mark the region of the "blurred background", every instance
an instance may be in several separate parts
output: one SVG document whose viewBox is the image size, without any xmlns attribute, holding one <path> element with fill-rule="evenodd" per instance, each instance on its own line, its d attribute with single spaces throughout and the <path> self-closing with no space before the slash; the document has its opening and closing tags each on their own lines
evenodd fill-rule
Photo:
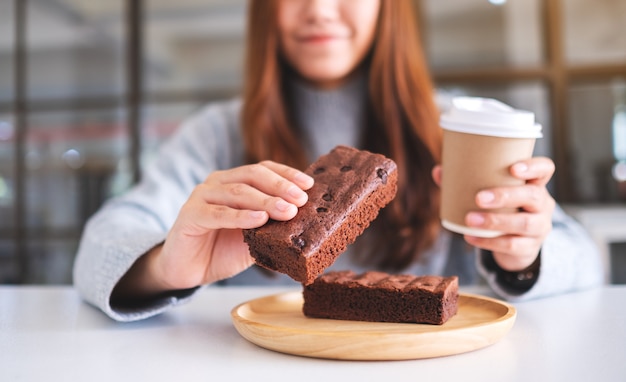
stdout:
<svg viewBox="0 0 626 382">
<path fill-rule="evenodd" d="M 246 0 L 0 0 L 0 283 L 49 284 L 71 284 L 71 268 L 85 220 L 107 199 L 124 191 L 141 177 L 141 171 L 161 143 L 181 121 L 207 102 L 238 95 L 241 87 Z M 558 202 L 587 227 L 603 251 L 608 282 L 626 283 L 626 0 L 415 0 L 424 46 L 441 101 L 463 94 L 497 98 L 518 108 L 534 111 L 544 127 L 544 138 L 538 142 L 537 154 L 553 157 L 558 169 L 550 188 Z"/>
</svg>

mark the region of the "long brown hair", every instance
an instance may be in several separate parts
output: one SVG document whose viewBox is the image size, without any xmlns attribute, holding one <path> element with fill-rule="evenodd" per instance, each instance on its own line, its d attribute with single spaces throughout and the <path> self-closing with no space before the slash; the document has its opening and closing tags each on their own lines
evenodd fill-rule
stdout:
<svg viewBox="0 0 626 382">
<path fill-rule="evenodd" d="M 432 167 L 441 160 L 441 131 L 438 125 L 438 111 L 435 105 L 433 87 L 421 49 L 412 0 L 382 0 L 375 40 L 367 60 L 369 68 L 369 100 L 371 108 L 371 118 L 364 141 L 365 148 L 387 155 L 397 163 L 399 172 L 398 194 L 375 223 L 377 242 L 381 244 L 366 259 L 382 268 L 399 271 L 407 266 L 435 241 L 439 231 L 439 191 L 431 176 Z M 244 97 L 242 124 L 247 162 L 252 163 L 268 159 L 302 169 L 306 166 L 305 152 L 295 127 L 290 125 L 290 117 L 283 94 L 284 64 L 279 56 L 276 1 L 251 0 L 249 5 Z"/>
</svg>

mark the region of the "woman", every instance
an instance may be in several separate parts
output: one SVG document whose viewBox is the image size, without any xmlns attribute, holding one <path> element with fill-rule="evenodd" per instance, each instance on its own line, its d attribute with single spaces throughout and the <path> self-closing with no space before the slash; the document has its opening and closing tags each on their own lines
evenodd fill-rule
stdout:
<svg viewBox="0 0 626 382">
<path fill-rule="evenodd" d="M 442 231 L 438 220 L 441 134 L 432 88 L 419 44 L 410 1 L 352 0 L 253 0 L 250 4 L 245 90 L 243 100 L 212 104 L 186 122 L 163 147 L 160 156 L 144 175 L 142 182 L 125 195 L 106 204 L 87 224 L 74 268 L 75 283 L 84 298 L 118 321 L 148 317 L 189 298 L 201 286 L 221 281 L 227 284 L 287 281 L 284 275 L 269 276 L 254 267 L 240 230 L 261 226 L 269 219 L 289 220 L 305 202 L 313 180 L 300 171 L 311 161 L 340 143 L 382 153 L 394 159 L 399 166 L 399 190 L 396 198 L 349 251 L 338 258 L 335 268 L 378 269 L 399 272 L 457 274 L 464 283 L 477 282 L 477 268 L 501 297 L 512 299 L 531 298 L 589 287 L 602 281 L 597 253 L 583 230 L 557 208 L 545 187 L 555 168 L 548 158 L 534 158 L 511 166 L 511 174 L 526 181 L 524 186 L 484 190 L 476 196 L 481 208 L 516 207 L 518 214 L 470 213 L 467 218 L 468 225 L 507 232 L 498 238 L 461 237 Z M 484 250 L 476 257 L 472 246 Z"/>
</svg>

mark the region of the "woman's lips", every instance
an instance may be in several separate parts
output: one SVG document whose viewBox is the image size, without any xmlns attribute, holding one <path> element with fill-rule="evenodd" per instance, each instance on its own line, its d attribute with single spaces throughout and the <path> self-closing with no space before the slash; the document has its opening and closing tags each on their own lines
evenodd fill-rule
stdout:
<svg viewBox="0 0 626 382">
<path fill-rule="evenodd" d="M 347 38 L 346 36 L 337 34 L 308 34 L 306 35 L 297 36 L 297 40 L 304 43 L 321 44 L 330 42 L 335 41 L 343 40 Z"/>
<path fill-rule="evenodd" d="M 309 36 L 301 38 L 302 43 L 303 42 L 314 43 L 322 43 L 331 41 L 337 39 L 337 37 L 328 35 L 319 35 L 315 36 Z"/>
</svg>

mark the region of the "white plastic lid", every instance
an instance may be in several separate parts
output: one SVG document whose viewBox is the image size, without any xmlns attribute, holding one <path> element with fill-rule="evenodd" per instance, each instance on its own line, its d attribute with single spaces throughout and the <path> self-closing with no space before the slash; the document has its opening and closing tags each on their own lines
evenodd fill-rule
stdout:
<svg viewBox="0 0 626 382">
<path fill-rule="evenodd" d="M 513 138 L 542 138 L 542 126 L 535 122 L 534 113 L 527 111 L 515 109 L 495 99 L 475 97 L 455 97 L 452 101 L 452 108 L 441 117 L 440 124 L 445 129 L 464 133 Z"/>
</svg>

